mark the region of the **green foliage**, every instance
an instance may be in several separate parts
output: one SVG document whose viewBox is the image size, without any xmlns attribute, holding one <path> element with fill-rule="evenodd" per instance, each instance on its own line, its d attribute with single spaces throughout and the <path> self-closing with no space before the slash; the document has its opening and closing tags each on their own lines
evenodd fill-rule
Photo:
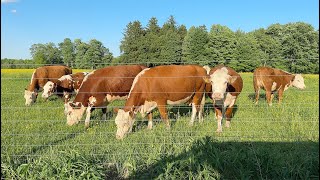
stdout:
<svg viewBox="0 0 320 180">
<path fill-rule="evenodd" d="M 208 53 L 206 47 L 208 43 L 209 39 L 207 31 L 205 26 L 201 26 L 197 27 L 192 26 L 189 30 L 187 34 L 184 39 L 182 47 L 182 58 L 184 63 L 188 64 L 192 64 L 195 62 L 193 61 L 197 61 L 202 65 L 207 65 L 207 63 L 209 59 L 207 59 Z"/>
<path fill-rule="evenodd" d="M 290 23 L 282 25 L 278 23 L 272 24 L 265 29 L 260 28 L 251 32 L 242 32 L 240 29 L 234 32 L 226 26 L 218 24 L 211 25 L 209 33 L 205 26 L 191 26 L 188 31 L 184 25 L 178 25 L 173 16 L 170 16 L 166 22 L 160 27 L 156 18 L 152 17 L 145 28 L 139 21 L 129 22 L 124 31 L 120 46 L 121 56 L 114 58 L 111 52 L 98 40 L 92 39 L 88 42 L 82 42 L 81 39 L 75 39 L 73 43 L 69 38 L 65 38 L 64 41 L 58 44 L 59 49 L 53 43 L 41 44 L 33 44 L 30 49 L 34 64 L 38 66 L 45 64 L 59 64 L 63 63 L 73 68 L 88 68 L 92 69 L 101 68 L 111 64 L 143 64 L 150 67 L 167 64 L 194 64 L 214 66 L 219 64 L 223 64 L 231 67 L 240 72 L 252 72 L 257 66 L 268 66 L 277 68 L 288 71 L 292 73 L 319 73 L 319 31 L 314 29 L 311 25 L 303 22 Z M 14 61 L 4 60 L 1 65 L 11 68 L 21 68 L 26 66 L 16 66 Z"/>
<path fill-rule="evenodd" d="M 209 33 L 209 41 L 207 46 L 208 50 L 206 50 L 210 53 L 209 56 L 210 60 L 208 64 L 210 66 L 214 66 L 218 64 L 225 64 L 230 61 L 236 59 L 236 53 L 235 55 L 236 49 L 236 36 L 234 32 L 227 27 L 226 26 L 222 26 L 217 24 L 218 25 L 212 25 L 211 29 Z"/>
<path fill-rule="evenodd" d="M 74 58 L 75 54 L 74 50 L 74 46 L 70 38 L 65 38 L 64 41 L 58 44 L 59 45 L 59 49 L 60 49 L 64 64 L 68 65 L 66 66 L 74 67 Z"/>
</svg>

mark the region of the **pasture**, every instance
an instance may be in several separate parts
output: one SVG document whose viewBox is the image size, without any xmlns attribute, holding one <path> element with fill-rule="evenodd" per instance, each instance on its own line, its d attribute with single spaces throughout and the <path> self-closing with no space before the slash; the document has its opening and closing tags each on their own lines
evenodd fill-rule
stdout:
<svg viewBox="0 0 320 180">
<path fill-rule="evenodd" d="M 275 97 L 271 108 L 266 104 L 264 91 L 261 92 L 261 97 L 258 105 L 253 104 L 254 94 L 252 83 L 252 73 L 240 73 L 244 81 L 244 88 L 237 101 L 233 119 L 231 121 L 231 128 L 225 128 L 223 123 L 223 134 L 216 134 L 217 125 L 212 108 L 211 100 L 207 98 L 205 108 L 205 116 L 203 124 L 196 121 L 193 127 L 187 126 L 190 119 L 191 107 L 183 105 L 170 107 L 171 130 L 167 130 L 159 118 L 159 113 L 154 113 L 154 126 L 153 130 L 147 130 L 147 120 L 138 117 L 132 133 L 121 141 L 115 139 L 116 127 L 112 107 L 117 107 L 123 105 L 125 101 L 117 101 L 109 105 L 107 121 L 100 121 L 102 112 L 98 109 L 93 112 L 90 128 L 86 130 L 83 121 L 76 125 L 70 127 L 66 125 L 66 118 L 63 112 L 63 101 L 55 97 L 50 97 L 48 102 L 44 102 L 40 94 L 35 105 L 28 107 L 24 105 L 25 101 L 23 97 L 24 89 L 29 83 L 33 70 L 13 70 L 1 69 L 1 178 L 8 179 L 306 179 L 319 178 L 319 75 L 304 75 L 307 88 L 303 90 L 289 88 L 284 94 L 283 104 L 278 105 Z"/>
</svg>

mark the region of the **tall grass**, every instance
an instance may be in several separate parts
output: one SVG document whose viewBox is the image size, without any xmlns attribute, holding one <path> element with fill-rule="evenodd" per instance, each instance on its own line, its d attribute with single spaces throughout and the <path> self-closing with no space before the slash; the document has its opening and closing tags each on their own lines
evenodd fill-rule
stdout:
<svg viewBox="0 0 320 180">
<path fill-rule="evenodd" d="M 196 122 L 192 128 L 188 126 L 191 108 L 187 106 L 181 106 L 169 107 L 172 129 L 167 131 L 161 120 L 158 111 L 154 113 L 155 125 L 153 130 L 146 130 L 147 122 L 141 118 L 136 122 L 132 133 L 122 141 L 115 140 L 116 128 L 112 106 L 122 106 L 125 101 L 118 101 L 109 105 L 107 121 L 101 121 L 101 112 L 98 108 L 93 114 L 90 128 L 86 130 L 83 122 L 71 127 L 66 125 L 66 118 L 63 113 L 63 101 L 56 97 L 50 97 L 49 101 L 45 102 L 39 96 L 36 104 L 30 107 L 25 107 L 23 95 L 24 89 L 29 82 L 33 70 L 5 70 L 1 69 L 1 177 L 7 179 L 176 179 L 306 179 L 319 178 L 319 75 L 305 75 L 305 83 L 308 89 L 302 90 L 291 88 L 284 93 L 283 103 L 279 105 L 275 99 L 271 107 L 267 106 L 263 92 L 259 104 L 254 106 L 253 97 L 252 74 L 248 73 L 241 74 L 244 80 L 244 89 L 237 101 L 234 116 L 231 122 L 231 128 L 223 128 L 223 134 L 215 134 L 217 126 L 212 108 L 210 99 L 206 99 L 205 119 L 202 124 Z"/>
</svg>

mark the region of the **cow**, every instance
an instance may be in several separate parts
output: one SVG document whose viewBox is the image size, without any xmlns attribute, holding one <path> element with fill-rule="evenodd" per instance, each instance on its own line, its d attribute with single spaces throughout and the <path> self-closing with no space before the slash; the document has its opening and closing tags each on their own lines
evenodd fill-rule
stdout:
<svg viewBox="0 0 320 180">
<path fill-rule="evenodd" d="M 199 123 L 203 121 L 203 109 L 205 101 L 204 90 L 205 92 L 205 83 L 204 78 L 207 74 L 205 69 L 203 67 L 196 65 L 164 65 L 145 69 L 138 74 L 135 78 L 126 102 L 123 109 L 119 109 L 115 120 L 117 126 L 116 139 L 123 139 L 126 135 L 132 131 L 132 128 L 135 121 L 135 116 L 139 111 L 142 116 L 148 115 L 148 129 L 152 129 L 152 110 L 157 107 L 158 107 L 161 117 L 167 129 L 170 129 L 170 125 L 166 108 L 166 104 L 173 105 L 187 103 L 192 105 L 192 116 L 189 125 L 192 125 L 198 112 Z"/>
<path fill-rule="evenodd" d="M 137 74 L 147 67 L 139 65 L 123 65 L 119 66 L 111 66 L 95 70 L 89 73 L 84 79 L 80 88 L 73 101 L 67 103 L 66 108 L 67 124 L 70 126 L 79 123 L 85 111 L 86 111 L 85 127 L 88 128 L 90 120 L 91 112 L 96 108 L 102 108 L 103 115 L 101 119 L 106 120 L 106 113 L 107 109 L 106 106 L 110 103 L 115 100 L 125 100 L 129 92 L 134 79 Z"/>
<path fill-rule="evenodd" d="M 66 75 L 64 75 L 58 79 L 56 83 L 51 82 L 53 81 L 48 81 L 45 85 L 43 89 L 44 89 L 44 91 L 42 95 L 43 98 L 47 98 L 53 94 L 59 94 L 63 93 L 63 97 L 64 103 L 67 103 L 70 99 L 73 92 L 77 93 L 83 80 L 85 76 L 89 74 L 88 72 L 78 72 L 78 73 Z"/>
<path fill-rule="evenodd" d="M 206 92 L 209 97 L 213 100 L 213 105 L 215 112 L 215 118 L 216 116 L 218 126 L 216 132 L 221 134 L 222 130 L 222 120 L 224 116 L 226 120 L 225 127 L 229 128 L 231 124 L 230 124 L 232 116 L 234 106 L 237 98 L 241 92 L 243 87 L 243 81 L 240 75 L 233 69 L 229 67 L 222 65 L 218 65 L 210 70 L 208 75 L 207 82 L 210 85 L 206 85 Z"/>
<path fill-rule="evenodd" d="M 36 102 L 36 99 L 38 95 L 38 92 L 42 90 L 44 86 L 48 81 L 57 82 L 57 81 L 60 77 L 64 75 L 70 74 L 72 73 L 72 69 L 66 66 L 44 66 L 38 68 L 34 71 L 32 75 L 30 84 L 28 86 L 25 90 L 24 98 L 26 99 L 25 106 L 29 106 Z"/>
<path fill-rule="evenodd" d="M 288 72 L 282 70 L 269 67 L 259 67 L 254 70 L 253 77 L 253 83 L 255 94 L 255 104 L 258 104 L 260 90 L 261 88 L 265 90 L 266 94 L 266 99 L 269 106 L 272 106 L 272 102 L 274 95 L 274 93 L 278 92 L 278 102 L 280 105 L 283 98 L 283 94 L 289 87 L 293 86 L 299 89 L 305 89 L 306 87 L 304 83 L 304 79 L 301 74 L 292 74 Z"/>
</svg>

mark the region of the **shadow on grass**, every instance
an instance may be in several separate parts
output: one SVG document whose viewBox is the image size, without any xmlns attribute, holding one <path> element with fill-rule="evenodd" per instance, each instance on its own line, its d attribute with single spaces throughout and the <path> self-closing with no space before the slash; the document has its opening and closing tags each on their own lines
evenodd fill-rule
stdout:
<svg viewBox="0 0 320 180">
<path fill-rule="evenodd" d="M 313 142 L 236 142 L 219 142 L 209 137 L 205 137 L 194 142 L 190 149 L 186 150 L 180 154 L 176 155 L 166 155 L 156 162 L 148 166 L 142 166 L 131 175 L 130 179 L 169 179 L 173 178 L 180 179 L 314 179 L 319 178 L 319 143 Z"/>
</svg>

